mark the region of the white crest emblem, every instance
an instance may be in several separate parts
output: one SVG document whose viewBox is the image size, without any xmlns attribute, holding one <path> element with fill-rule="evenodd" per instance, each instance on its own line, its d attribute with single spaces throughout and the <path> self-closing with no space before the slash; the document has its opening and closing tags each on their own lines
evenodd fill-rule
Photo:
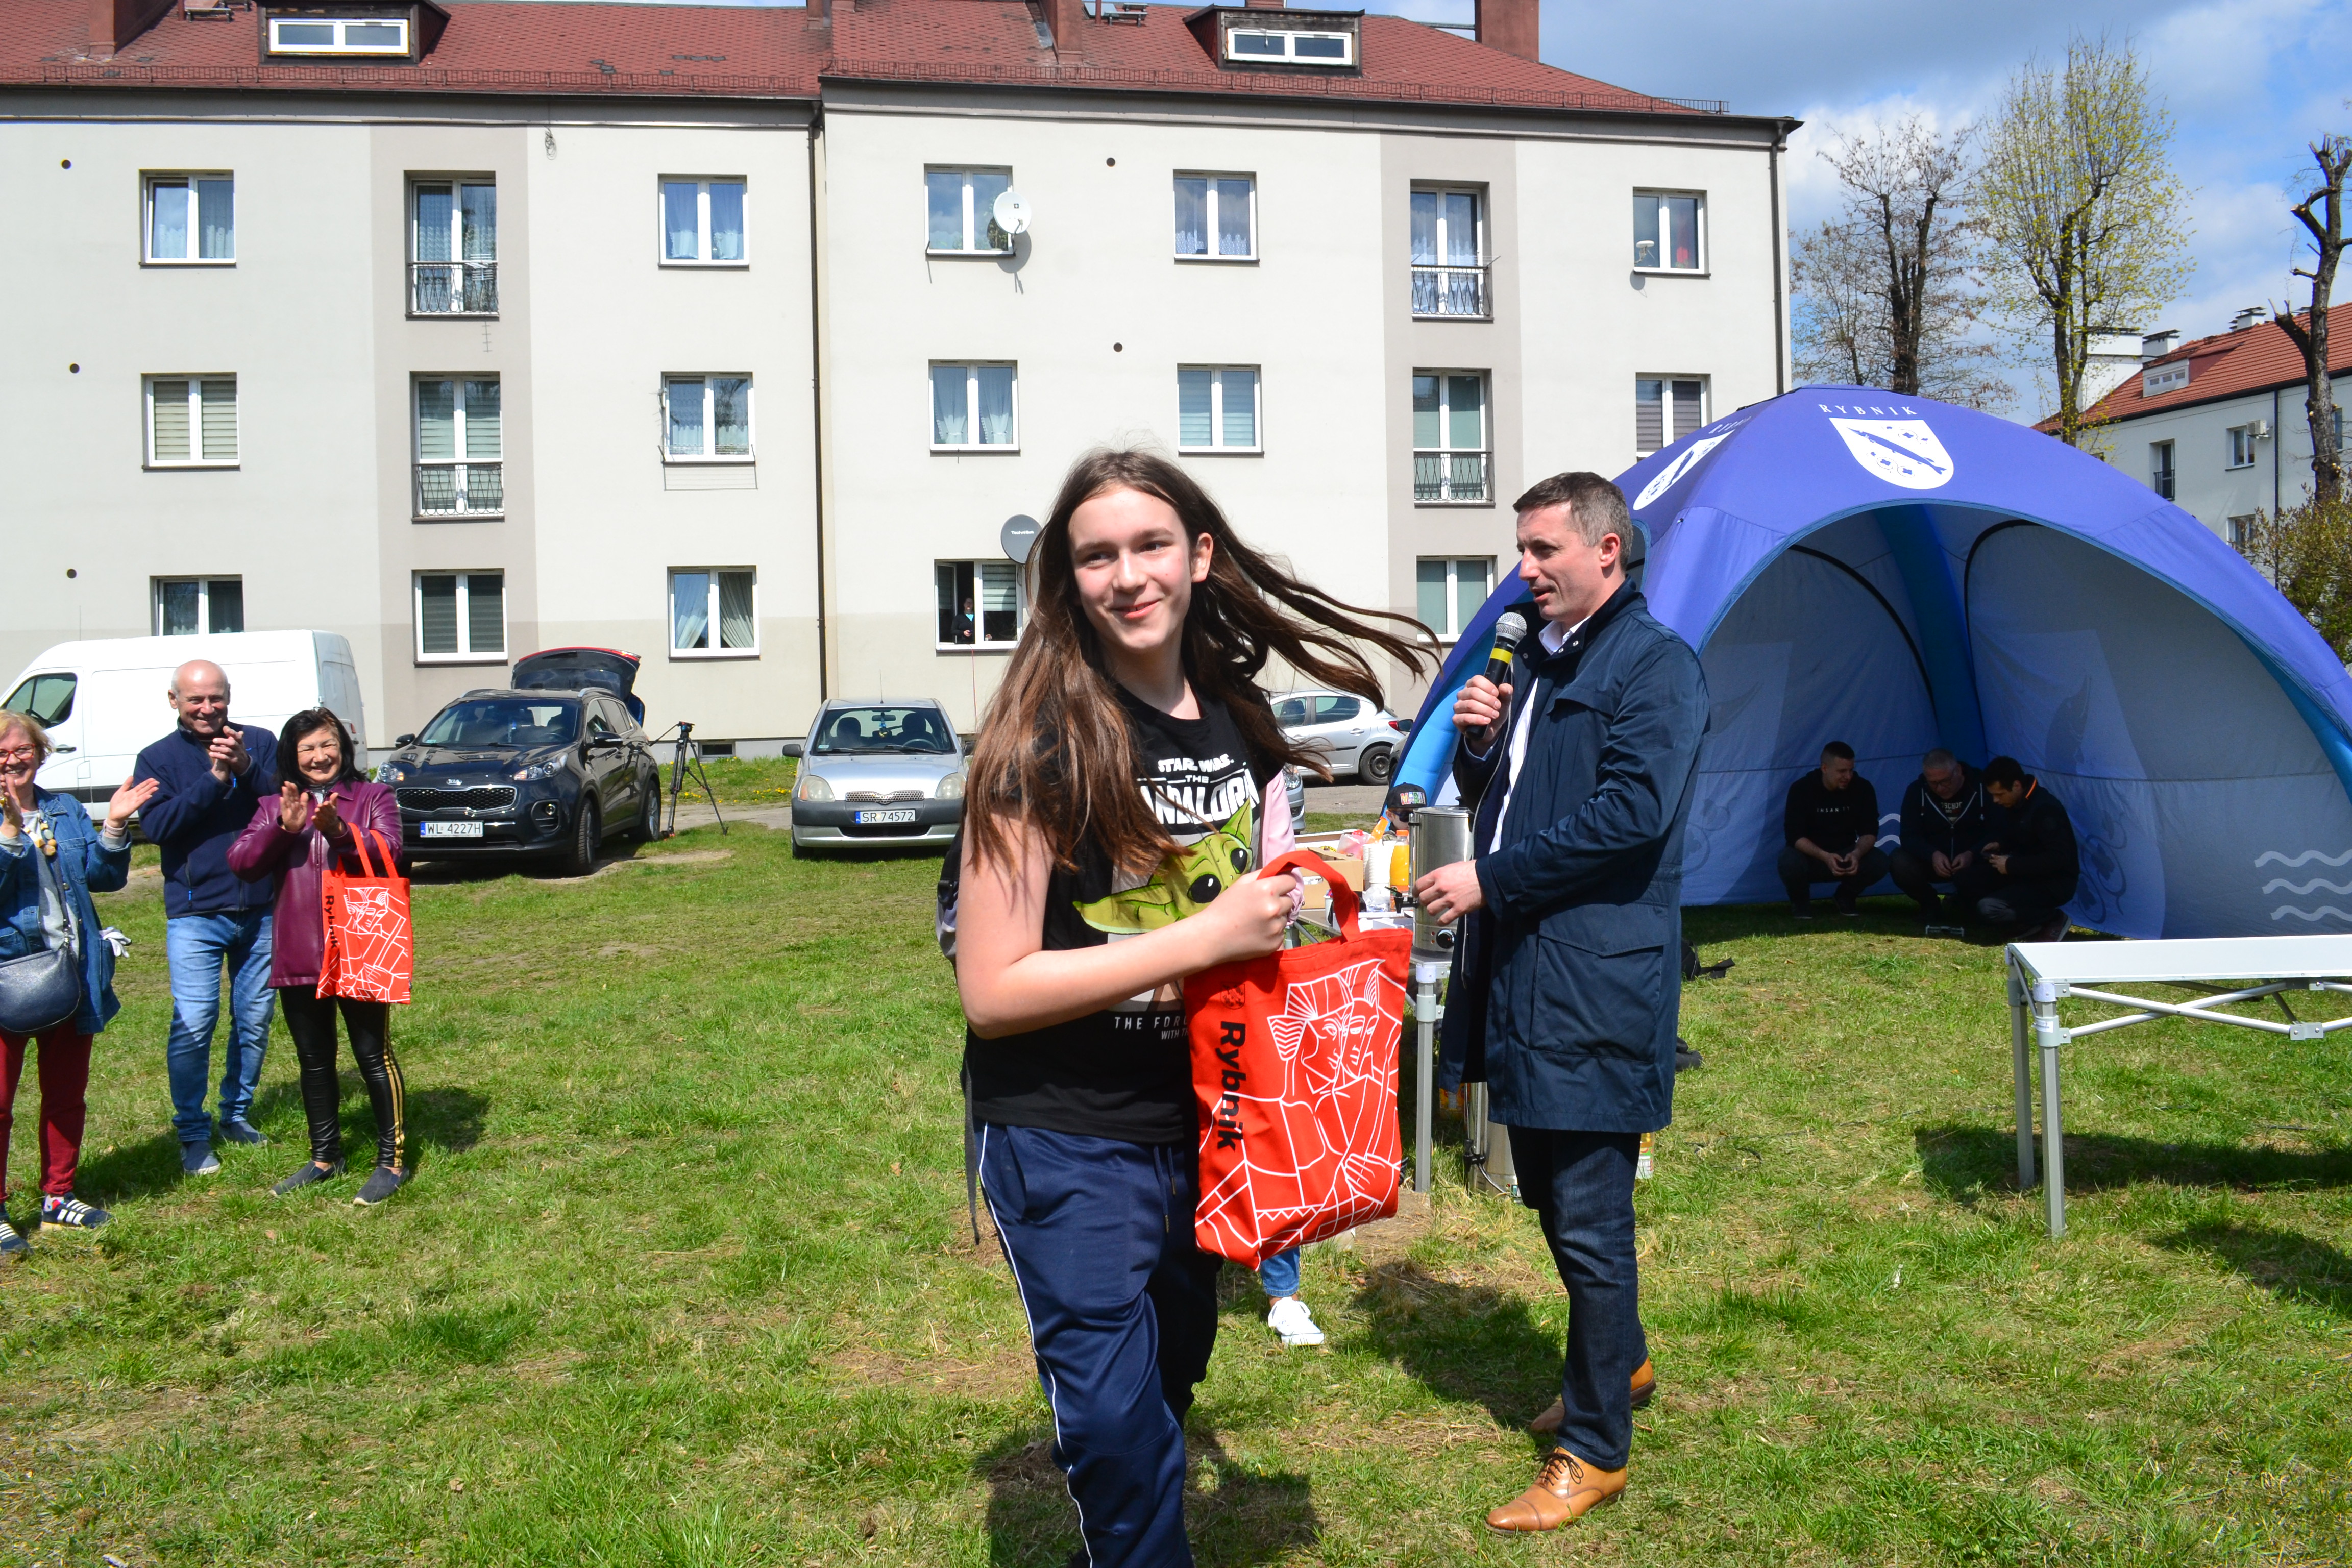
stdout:
<svg viewBox="0 0 2352 1568">
<path fill-rule="evenodd" d="M 1728 437 L 1732 431 L 1725 432 L 1695 441 L 1650 480 L 1640 492 L 1633 504 L 1637 510 L 1647 507 L 1663 496 L 1689 473 L 1714 448 Z"/>
<path fill-rule="evenodd" d="M 1922 490 L 1940 488 L 1951 479 L 1955 465 L 1942 443 L 1923 418 L 1855 418 L 1832 416 L 1830 422 L 1839 431 L 1854 460 L 1867 471 L 1899 487 Z"/>
</svg>

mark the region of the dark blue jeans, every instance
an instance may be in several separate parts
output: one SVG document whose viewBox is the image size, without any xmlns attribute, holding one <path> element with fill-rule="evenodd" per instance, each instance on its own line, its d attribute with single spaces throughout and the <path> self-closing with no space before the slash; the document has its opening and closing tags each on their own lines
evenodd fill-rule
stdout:
<svg viewBox="0 0 2352 1568">
<path fill-rule="evenodd" d="M 1183 1526 L 1184 1445 L 1181 1422 L 1207 1368 L 1217 1325 L 1214 1279 L 1222 1260 L 1194 1246 L 1197 1151 L 1191 1145 L 1147 1145 L 1043 1130 L 981 1125 L 980 1179 L 1027 1316 L 1039 1374 L 1055 1422 L 1054 1455 L 1077 1507 L 1087 1561 L 1096 1568 L 1182 1568 L 1192 1562 Z"/>
<path fill-rule="evenodd" d="M 1537 1210 L 1570 1304 L 1561 1394 L 1565 1415 L 1557 1443 L 1593 1468 L 1622 1470 L 1629 1463 L 1632 1429 L 1631 1378 L 1648 1353 L 1639 1314 L 1633 1193 L 1640 1135 L 1511 1127 L 1510 1146 L 1523 1203 Z"/>
</svg>

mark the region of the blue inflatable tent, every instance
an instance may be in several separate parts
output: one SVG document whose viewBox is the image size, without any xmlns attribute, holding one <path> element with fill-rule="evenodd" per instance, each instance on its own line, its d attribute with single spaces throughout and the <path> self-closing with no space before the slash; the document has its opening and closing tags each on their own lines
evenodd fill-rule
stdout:
<svg viewBox="0 0 2352 1568">
<path fill-rule="evenodd" d="M 1652 611 L 1700 651 L 1713 706 L 1685 853 L 1685 901 L 1705 904 L 1775 900 L 1783 793 L 1833 737 L 1852 743 L 1885 813 L 1882 842 L 1924 752 L 1940 743 L 1974 763 L 2011 753 L 2056 792 L 2074 816 L 2084 871 L 2071 913 L 2085 927 L 2139 938 L 2352 931 L 2352 679 L 2315 629 L 2211 531 L 2122 471 L 2027 427 L 1961 408 L 1859 388 L 1814 386 L 1738 411 L 1654 454 L 1620 477 L 1643 538 L 1631 547 Z M 1453 694 L 1486 659 L 1495 617 L 1526 595 L 1509 576 L 1464 632 L 1425 701 L 1396 779 L 1442 797 L 1453 756 Z"/>
</svg>

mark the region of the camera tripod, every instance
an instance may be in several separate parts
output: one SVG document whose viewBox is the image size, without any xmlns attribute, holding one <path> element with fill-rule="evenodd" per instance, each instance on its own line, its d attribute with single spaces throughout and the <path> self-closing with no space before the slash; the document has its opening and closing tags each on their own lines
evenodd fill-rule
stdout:
<svg viewBox="0 0 2352 1568">
<path fill-rule="evenodd" d="M 678 720 L 671 731 L 656 736 L 652 743 L 657 744 L 666 740 L 674 740 L 674 752 L 668 791 L 668 818 L 660 837 L 673 837 L 677 831 L 677 811 L 680 794 L 690 779 L 710 805 L 723 837 L 728 830 L 706 771 L 699 744 L 693 740 L 693 723 Z"/>
</svg>

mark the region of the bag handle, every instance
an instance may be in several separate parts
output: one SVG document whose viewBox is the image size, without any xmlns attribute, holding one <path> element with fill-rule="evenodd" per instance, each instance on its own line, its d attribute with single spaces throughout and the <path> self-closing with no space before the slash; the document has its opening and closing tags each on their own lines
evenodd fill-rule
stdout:
<svg viewBox="0 0 2352 1568">
<path fill-rule="evenodd" d="M 1351 941 L 1360 938 L 1358 920 L 1360 904 L 1360 896 L 1321 856 L 1309 849 L 1297 848 L 1281 855 L 1263 868 L 1261 875 L 1270 877 L 1293 869 L 1306 869 L 1320 877 L 1327 884 L 1343 938 Z"/>
<path fill-rule="evenodd" d="M 356 829 L 353 834 L 354 847 L 362 865 L 363 877 L 369 879 L 380 879 L 368 853 L 368 843 L 371 838 L 376 841 L 378 852 L 383 858 L 384 868 L 382 877 L 388 878 L 393 872 L 394 858 L 389 845 L 381 834 L 372 829 Z"/>
<path fill-rule="evenodd" d="M 61 945 L 78 962 L 81 955 L 81 932 L 78 911 L 66 889 L 64 879 L 43 848 L 37 837 L 27 830 L 23 836 L 26 843 L 26 851 L 33 858 L 41 904 L 45 948 L 51 951 Z"/>
</svg>

